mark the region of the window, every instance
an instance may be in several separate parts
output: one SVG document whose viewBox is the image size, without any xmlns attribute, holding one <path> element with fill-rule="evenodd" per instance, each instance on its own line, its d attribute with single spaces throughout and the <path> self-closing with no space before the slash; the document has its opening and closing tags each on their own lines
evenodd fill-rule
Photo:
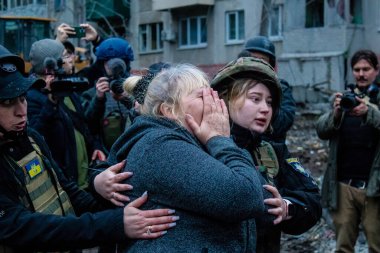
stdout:
<svg viewBox="0 0 380 253">
<path fill-rule="evenodd" d="M 7 0 L 0 0 L 0 11 L 6 11 L 7 10 L 8 2 Z"/>
<path fill-rule="evenodd" d="M 355 24 L 363 24 L 362 9 L 362 1 L 360 0 L 350 0 L 350 23 Z"/>
<path fill-rule="evenodd" d="M 150 24 L 146 24 L 140 25 L 139 34 L 139 49 L 141 53 L 156 52 L 162 51 L 163 49 L 163 43 L 161 37 L 161 33 L 163 29 L 163 23 L 154 23 Z"/>
<path fill-rule="evenodd" d="M 283 25 L 282 21 L 283 9 L 283 5 L 274 5 L 271 9 L 269 16 L 269 20 L 268 33 L 269 37 L 278 38 L 278 37 L 282 37 L 282 25 Z"/>
<path fill-rule="evenodd" d="M 305 26 L 306 28 L 319 27 L 323 27 L 324 25 L 324 0 L 306 0 L 306 19 Z"/>
<path fill-rule="evenodd" d="M 11 0 L 9 1 L 5 0 L 1 0 L 1 2 L 5 3 L 5 1 L 6 3 L 7 1 L 10 6 L 10 7 L 14 8 L 22 6 L 25 6 L 31 4 L 35 4 L 36 2 L 36 0 Z M 46 4 L 46 0 L 44 1 Z"/>
<path fill-rule="evenodd" d="M 226 42 L 229 43 L 233 43 L 240 42 L 244 41 L 245 26 L 244 21 L 244 11 L 233 11 L 229 12 L 226 12 Z"/>
<path fill-rule="evenodd" d="M 180 47 L 197 47 L 206 46 L 207 44 L 207 28 L 206 17 L 204 16 L 199 16 L 195 17 L 191 17 L 183 19 L 180 20 L 180 33 L 179 31 L 180 37 Z"/>
</svg>

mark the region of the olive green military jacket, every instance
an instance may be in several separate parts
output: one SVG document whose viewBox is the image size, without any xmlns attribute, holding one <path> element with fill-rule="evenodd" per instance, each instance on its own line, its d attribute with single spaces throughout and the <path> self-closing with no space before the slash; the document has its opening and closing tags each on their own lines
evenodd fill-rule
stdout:
<svg viewBox="0 0 380 253">
<path fill-rule="evenodd" d="M 329 154 L 327 164 L 327 168 L 324 177 L 322 187 L 322 205 L 332 210 L 336 210 L 338 201 L 338 192 L 337 171 L 337 160 L 339 141 L 339 132 L 342 121 L 345 116 L 344 111 L 340 119 L 334 120 L 333 111 L 329 112 L 324 114 L 318 119 L 316 126 L 316 130 L 319 137 L 323 140 L 329 140 Z M 380 140 L 376 146 L 376 154 L 371 168 L 368 185 L 366 192 L 368 197 L 380 196 Z M 368 106 L 368 111 L 366 116 L 363 116 L 362 124 L 371 126 L 380 132 L 380 112 L 378 108 L 372 104 Z M 380 105 L 380 93 L 377 99 L 377 105 Z"/>
</svg>

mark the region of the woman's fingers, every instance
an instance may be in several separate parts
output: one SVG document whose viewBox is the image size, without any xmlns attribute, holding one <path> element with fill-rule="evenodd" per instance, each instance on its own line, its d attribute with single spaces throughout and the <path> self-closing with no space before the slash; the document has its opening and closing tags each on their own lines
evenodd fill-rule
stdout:
<svg viewBox="0 0 380 253">
<path fill-rule="evenodd" d="M 176 226 L 176 221 L 178 221 L 180 217 L 176 216 L 168 216 L 166 215 L 171 214 L 175 211 L 174 210 L 166 209 L 156 209 L 158 210 L 153 210 L 141 211 L 140 215 L 144 216 L 145 217 L 153 215 L 159 217 L 151 218 L 147 219 L 147 223 L 146 232 L 141 235 L 145 238 L 155 238 L 164 235 L 167 231 L 167 230 Z"/>
<path fill-rule="evenodd" d="M 176 212 L 171 209 L 167 209 L 145 210 L 144 211 L 137 209 L 140 207 L 146 202 L 148 196 L 146 191 L 142 196 L 138 198 L 129 204 L 124 208 L 124 229 L 127 236 L 131 238 L 147 239 L 151 239 L 159 237 L 166 234 L 167 230 L 175 226 L 176 226 L 176 221 L 178 221 L 180 217 L 171 215 Z"/>
<path fill-rule="evenodd" d="M 263 185 L 263 187 L 267 190 L 272 193 L 275 198 L 281 198 L 281 196 L 276 187 L 269 185 Z"/>
<path fill-rule="evenodd" d="M 138 198 L 133 201 L 126 206 L 129 207 L 133 207 L 138 208 L 142 206 L 147 200 L 148 196 L 148 193 L 146 192 L 144 192 L 141 197 Z"/>
<path fill-rule="evenodd" d="M 116 199 L 116 197 L 113 198 L 112 199 L 111 197 L 110 202 L 117 206 L 122 207 L 126 205 L 124 203 L 119 201 L 119 200 Z M 127 201 L 123 201 L 126 202 L 130 200 L 125 200 Z"/>
<path fill-rule="evenodd" d="M 282 199 L 276 198 L 267 198 L 269 199 L 265 199 L 264 202 L 265 204 L 274 206 L 279 207 L 281 207 L 282 203 Z"/>
<path fill-rule="evenodd" d="M 161 221 L 161 223 L 174 221 L 176 221 L 171 218 L 176 216 L 167 216 L 175 213 L 175 210 L 169 209 L 156 209 L 154 210 L 147 210 L 141 211 L 141 213 L 144 217 L 148 218 L 152 218 L 161 217 L 164 219 L 158 221 Z"/>
<path fill-rule="evenodd" d="M 198 137 L 198 134 L 200 130 L 200 126 L 198 124 L 190 114 L 186 114 L 185 116 L 185 120 L 188 125 L 192 131 L 195 135 L 196 136 Z"/>
<path fill-rule="evenodd" d="M 108 170 L 113 171 L 111 172 L 117 173 L 121 171 L 124 167 L 126 163 L 126 160 L 124 160 L 116 164 L 109 167 Z"/>
<path fill-rule="evenodd" d="M 223 114 L 226 118 L 230 118 L 229 117 L 228 109 L 223 99 L 220 100 L 220 101 L 222 109 Z"/>
<path fill-rule="evenodd" d="M 204 115 L 212 112 L 213 110 L 213 106 L 215 106 L 214 100 L 211 93 L 212 93 L 210 88 L 204 88 L 202 92 L 203 92 L 203 96 L 204 110 Z"/>
<path fill-rule="evenodd" d="M 215 108 L 218 113 L 222 113 L 223 111 L 221 103 L 221 99 L 220 101 L 217 91 L 211 90 L 213 99 L 214 99 Z"/>
</svg>

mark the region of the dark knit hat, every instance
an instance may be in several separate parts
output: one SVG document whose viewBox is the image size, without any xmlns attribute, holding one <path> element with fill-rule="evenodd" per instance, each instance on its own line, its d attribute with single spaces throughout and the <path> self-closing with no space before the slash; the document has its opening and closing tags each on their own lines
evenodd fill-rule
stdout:
<svg viewBox="0 0 380 253">
<path fill-rule="evenodd" d="M 146 75 L 142 76 L 142 77 L 136 84 L 132 92 L 132 95 L 136 101 L 140 104 L 143 104 L 146 93 L 150 83 L 153 79 L 155 77 L 155 73 L 149 72 Z"/>
<path fill-rule="evenodd" d="M 49 57 L 54 59 L 57 60 L 61 58 L 64 50 L 64 48 L 63 44 L 55 40 L 51 39 L 45 39 L 34 42 L 33 44 L 32 44 L 29 56 L 33 71 L 37 74 L 44 74 L 45 67 L 44 64 L 45 59 Z"/>
<path fill-rule="evenodd" d="M 171 63 L 161 62 L 156 62 L 158 63 L 151 64 L 148 69 L 148 73 L 141 78 L 137 83 L 135 87 L 132 92 L 132 94 L 136 101 L 140 103 L 141 104 L 143 104 L 146 93 L 149 86 L 149 85 L 155 76 L 164 69 L 167 69 L 171 67 Z"/>
</svg>

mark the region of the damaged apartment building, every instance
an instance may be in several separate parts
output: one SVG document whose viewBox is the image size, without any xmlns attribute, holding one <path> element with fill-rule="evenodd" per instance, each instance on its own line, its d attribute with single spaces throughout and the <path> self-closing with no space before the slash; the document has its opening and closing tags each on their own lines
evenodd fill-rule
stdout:
<svg viewBox="0 0 380 253">
<path fill-rule="evenodd" d="M 221 66 L 234 59 L 243 48 L 246 40 L 257 35 L 266 35 L 275 43 L 279 77 L 285 78 L 293 86 L 294 96 L 298 102 L 318 102 L 321 98 L 316 91 L 328 92 L 344 89 L 345 84 L 353 81 L 349 64 L 350 57 L 356 50 L 365 48 L 380 53 L 380 1 L 374 0 L 238 0 L 130 0 L 131 19 L 130 23 L 131 35 L 130 39 L 137 57 L 133 68 L 144 68 L 155 62 L 162 61 L 178 63 L 191 63 L 200 67 L 212 77 Z"/>
</svg>

